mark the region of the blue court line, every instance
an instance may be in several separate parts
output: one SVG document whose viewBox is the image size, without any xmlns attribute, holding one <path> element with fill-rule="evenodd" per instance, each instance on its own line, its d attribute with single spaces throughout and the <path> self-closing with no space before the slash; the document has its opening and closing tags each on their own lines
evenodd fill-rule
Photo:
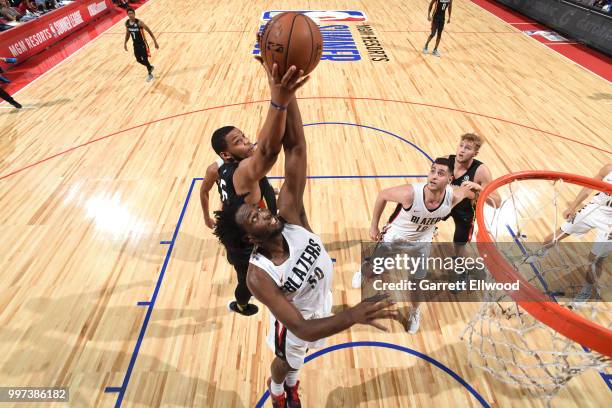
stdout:
<svg viewBox="0 0 612 408">
<path fill-rule="evenodd" d="M 506 226 L 512 237 L 514 241 L 521 250 L 524 255 L 528 254 L 526 250 L 511 227 L 507 223 Z M 600 371 L 599 373 L 605 383 L 608 387 L 611 392 L 612 390 L 612 374 L 607 374 Z M 547 286 L 541 274 L 532 262 L 530 265 L 532 269 L 540 281 L 543 285 L 548 294 L 550 291 Z M 553 294 L 549 294 L 549 295 L 555 303 L 559 303 Z M 585 352 L 590 352 L 590 350 L 584 346 L 580 345 Z"/>
<path fill-rule="evenodd" d="M 434 161 L 426 152 L 414 143 L 400 136 L 393 133 L 376 127 L 347 122 L 317 122 L 313 123 L 305 124 L 303 126 L 305 127 L 317 125 L 339 125 L 352 126 L 375 130 L 394 137 L 403 142 L 410 145 L 425 156 L 430 162 Z"/>
<path fill-rule="evenodd" d="M 160 241 L 161 246 L 162 245 L 170 244 L 173 242 L 171 241 Z"/>
<path fill-rule="evenodd" d="M 137 302 L 137 305 L 140 306 L 147 306 L 151 304 L 151 302 L 149 301 L 141 301 Z"/>
<path fill-rule="evenodd" d="M 107 387 L 105 392 L 118 392 L 118 395 L 115 406 L 117 408 L 121 406 L 138 354 L 158 295 L 175 243 L 180 228 L 194 187 L 197 180 L 202 180 L 202 178 L 193 178 L 187 195 L 174 232 L 160 273 L 150 302 L 149 302 L 146 314 L 131 358 L 121 387 Z"/>
<path fill-rule="evenodd" d="M 391 343 L 372 341 L 359 341 L 340 344 L 328 347 L 305 357 L 304 364 L 319 357 L 337 350 L 356 347 L 376 347 L 392 349 L 413 355 L 426 361 L 443 371 L 450 376 L 469 391 L 480 403 L 483 407 L 490 408 L 490 406 L 482 396 L 460 376 L 442 363 L 427 355 L 410 348 Z M 269 396 L 269 389 L 262 396 L 257 403 L 255 408 L 261 408 Z"/>
</svg>

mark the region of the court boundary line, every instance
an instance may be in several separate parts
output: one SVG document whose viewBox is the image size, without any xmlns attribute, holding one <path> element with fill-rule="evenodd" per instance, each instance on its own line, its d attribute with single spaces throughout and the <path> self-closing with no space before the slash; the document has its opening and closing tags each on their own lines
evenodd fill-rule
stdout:
<svg viewBox="0 0 612 408">
<path fill-rule="evenodd" d="M 367 346 L 393 349 L 407 353 L 422 359 L 433 365 L 452 377 L 471 393 L 480 403 L 484 408 L 490 408 L 490 406 L 482 396 L 466 381 L 459 375 L 442 363 L 430 356 L 410 348 L 392 343 L 373 341 L 357 341 L 337 344 L 315 352 L 305 357 L 304 364 L 314 359 L 337 350 L 356 347 L 365 347 Z M 269 396 L 270 391 L 266 390 L 256 404 L 255 408 L 262 408 Z"/>
<path fill-rule="evenodd" d="M 520 24 L 530 24 L 539 25 L 544 27 L 556 33 L 558 32 L 555 29 L 548 27 L 534 20 L 536 23 L 511 23 L 506 21 L 501 17 L 472 0 L 469 1 L 480 9 L 483 10 L 518 32 L 524 34 L 523 31 L 513 25 Z M 587 72 L 596 76 L 608 83 L 612 82 L 570 58 L 562 54 L 556 50 L 528 36 L 532 41 L 539 44 L 545 48 L 552 51 L 556 54 L 564 58 Z M 511 10 L 527 19 L 533 20 L 532 18 L 525 15 L 517 11 L 510 8 Z"/>
</svg>

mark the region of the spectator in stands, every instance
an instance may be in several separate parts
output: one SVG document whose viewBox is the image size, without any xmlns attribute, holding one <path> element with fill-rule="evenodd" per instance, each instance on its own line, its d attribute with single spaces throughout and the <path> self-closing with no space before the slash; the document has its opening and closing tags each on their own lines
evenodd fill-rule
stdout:
<svg viewBox="0 0 612 408">
<path fill-rule="evenodd" d="M 602 10 L 609 13 L 612 5 L 612 0 L 597 0 L 593 5 L 593 7 L 602 9 Z"/>
<path fill-rule="evenodd" d="M 17 10 L 10 6 L 10 5 L 7 0 L 0 0 L 0 16 L 1 16 L 8 21 L 21 21 L 23 15 L 17 11 Z"/>
<path fill-rule="evenodd" d="M 29 10 L 29 12 L 37 14 L 38 12 L 38 8 L 34 0 L 20 0 L 19 4 L 14 5 L 17 11 L 23 15 L 27 13 Z"/>
</svg>

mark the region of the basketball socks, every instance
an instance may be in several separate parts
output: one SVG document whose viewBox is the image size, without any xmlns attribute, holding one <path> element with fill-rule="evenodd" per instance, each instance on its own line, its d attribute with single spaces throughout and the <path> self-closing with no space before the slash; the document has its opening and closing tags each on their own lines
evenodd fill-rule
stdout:
<svg viewBox="0 0 612 408">
<path fill-rule="evenodd" d="M 297 384 L 299 371 L 295 370 L 297 371 L 289 371 L 285 379 L 285 384 L 289 387 L 293 387 Z"/>
<path fill-rule="evenodd" d="M 282 383 L 280 384 L 275 383 L 274 380 L 271 380 L 270 385 L 270 390 L 273 395 L 280 395 L 285 393 L 284 388 Z"/>
</svg>

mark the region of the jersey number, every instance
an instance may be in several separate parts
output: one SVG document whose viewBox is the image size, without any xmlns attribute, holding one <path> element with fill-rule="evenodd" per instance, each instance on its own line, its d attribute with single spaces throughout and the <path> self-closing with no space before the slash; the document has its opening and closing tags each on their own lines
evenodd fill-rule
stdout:
<svg viewBox="0 0 612 408">
<path fill-rule="evenodd" d="M 226 184 L 225 180 L 221 179 L 219 181 L 219 186 L 221 193 L 221 200 L 224 202 L 226 202 L 228 198 L 228 194 L 226 190 L 225 191 Z"/>
<path fill-rule="evenodd" d="M 307 280 L 312 289 L 314 289 L 319 280 L 323 279 L 324 275 L 323 270 L 318 267 L 316 267 L 314 271 L 314 277 L 312 274 Z"/>
<path fill-rule="evenodd" d="M 131 35 L 133 40 L 137 39 L 136 38 L 136 33 L 134 32 L 130 32 Z"/>
</svg>

